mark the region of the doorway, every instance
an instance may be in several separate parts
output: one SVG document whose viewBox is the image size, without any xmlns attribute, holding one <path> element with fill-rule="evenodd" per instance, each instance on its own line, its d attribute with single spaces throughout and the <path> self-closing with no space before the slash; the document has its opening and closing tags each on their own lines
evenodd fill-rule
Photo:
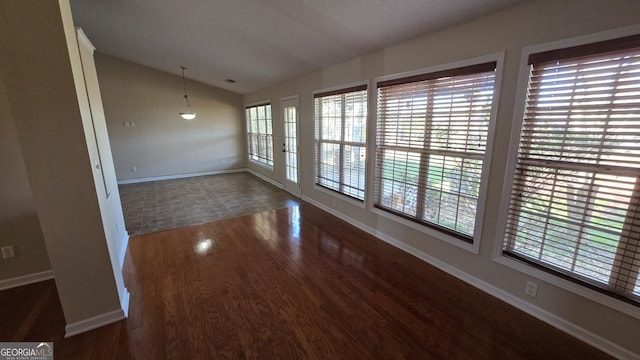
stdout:
<svg viewBox="0 0 640 360">
<path fill-rule="evenodd" d="M 299 150 L 300 148 L 298 140 L 298 121 L 299 117 L 298 112 L 299 100 L 297 96 L 281 99 L 281 106 L 283 126 L 283 140 L 284 174 L 284 189 L 288 192 L 297 197 L 301 196 L 299 165 Z"/>
</svg>

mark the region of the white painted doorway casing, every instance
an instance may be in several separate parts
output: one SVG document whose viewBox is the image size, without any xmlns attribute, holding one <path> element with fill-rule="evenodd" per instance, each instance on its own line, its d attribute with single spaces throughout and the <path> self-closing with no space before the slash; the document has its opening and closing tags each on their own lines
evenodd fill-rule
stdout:
<svg viewBox="0 0 640 360">
<path fill-rule="evenodd" d="M 294 96 L 281 99 L 281 113 L 283 128 L 283 163 L 284 179 L 283 184 L 286 191 L 297 197 L 301 196 L 300 181 L 299 158 L 299 114 L 298 110 L 299 102 L 298 96 Z"/>
</svg>

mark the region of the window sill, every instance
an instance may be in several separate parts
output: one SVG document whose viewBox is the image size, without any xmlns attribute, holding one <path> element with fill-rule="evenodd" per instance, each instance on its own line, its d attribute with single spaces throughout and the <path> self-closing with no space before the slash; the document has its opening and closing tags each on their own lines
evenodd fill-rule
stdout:
<svg viewBox="0 0 640 360">
<path fill-rule="evenodd" d="M 350 204 L 361 208 L 366 210 L 366 206 L 365 202 L 341 193 L 318 185 L 314 183 L 313 187 L 315 191 L 316 190 L 329 195 L 334 198 L 346 202 Z"/>
<path fill-rule="evenodd" d="M 467 251 L 478 256 L 479 252 L 479 240 L 474 238 L 473 244 L 471 244 L 453 236 L 444 233 L 437 230 L 406 219 L 383 210 L 376 208 L 372 208 L 371 212 L 400 224 L 418 231 L 428 236 L 447 243 Z"/>
<path fill-rule="evenodd" d="M 274 172 L 274 167 L 273 165 L 269 165 L 249 159 L 248 161 L 249 163 L 260 167 L 270 171 L 273 172 Z"/>
<path fill-rule="evenodd" d="M 595 302 L 633 317 L 640 320 L 640 307 L 631 304 L 614 298 L 595 290 L 590 289 L 587 287 L 559 277 L 550 273 L 537 269 L 527 264 L 505 256 L 500 253 L 494 256 L 493 261 L 510 268 L 565 290 L 586 298 Z"/>
</svg>

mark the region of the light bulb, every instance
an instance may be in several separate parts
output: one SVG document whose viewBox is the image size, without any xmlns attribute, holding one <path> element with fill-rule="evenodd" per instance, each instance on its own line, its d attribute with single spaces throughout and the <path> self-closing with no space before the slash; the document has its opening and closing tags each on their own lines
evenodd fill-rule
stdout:
<svg viewBox="0 0 640 360">
<path fill-rule="evenodd" d="M 183 119 L 188 120 L 190 120 L 195 119 L 196 115 L 196 113 L 192 112 L 181 112 L 180 115 Z"/>
</svg>

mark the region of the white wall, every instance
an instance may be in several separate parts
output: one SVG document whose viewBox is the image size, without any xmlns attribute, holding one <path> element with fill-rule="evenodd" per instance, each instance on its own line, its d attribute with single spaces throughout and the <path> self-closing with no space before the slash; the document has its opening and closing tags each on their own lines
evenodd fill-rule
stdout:
<svg viewBox="0 0 640 360">
<path fill-rule="evenodd" d="M 462 25 L 456 26 L 403 43 L 248 94 L 244 98 L 244 104 L 270 99 L 273 107 L 274 123 L 274 144 L 282 133 L 279 103 L 280 98 L 296 94 L 300 96 L 302 195 L 312 201 L 327 207 L 391 241 L 399 240 L 399 246 L 412 248 L 414 252 L 485 289 L 585 339 L 610 352 L 630 356 L 625 349 L 640 355 L 640 320 L 539 279 L 535 279 L 539 286 L 537 299 L 524 295 L 525 282 L 532 277 L 493 261 L 495 238 L 502 238 L 497 227 L 514 106 L 521 51 L 523 47 L 602 31 L 640 23 L 640 2 L 635 0 L 540 0 L 530 2 Z M 373 81 L 376 77 L 459 61 L 502 51 L 506 51 L 506 58 L 495 133 L 495 139 L 489 175 L 489 185 L 479 255 L 437 239 L 390 219 L 313 188 L 313 104 L 312 91 L 364 80 Z M 275 151 L 275 170 L 271 172 L 249 162 L 249 168 L 282 183 L 282 153 Z"/>
<path fill-rule="evenodd" d="M 244 168 L 246 164 L 246 151 L 242 102 L 241 95 L 193 81 L 187 80 L 187 91 L 193 109 L 197 114 L 196 119 L 189 121 L 180 118 L 179 113 L 184 93 L 181 77 L 99 53 L 98 48 L 95 59 L 114 162 L 118 180 L 124 180 Z M 135 123 L 135 127 L 125 127 L 124 122 Z M 134 166 L 138 171 L 131 171 Z"/>
</svg>

